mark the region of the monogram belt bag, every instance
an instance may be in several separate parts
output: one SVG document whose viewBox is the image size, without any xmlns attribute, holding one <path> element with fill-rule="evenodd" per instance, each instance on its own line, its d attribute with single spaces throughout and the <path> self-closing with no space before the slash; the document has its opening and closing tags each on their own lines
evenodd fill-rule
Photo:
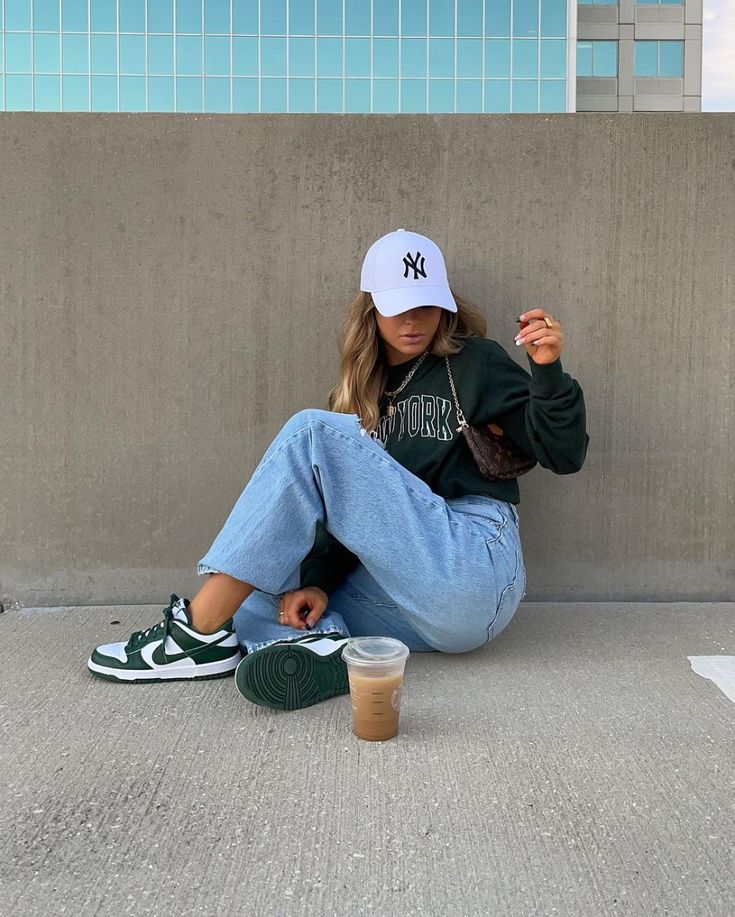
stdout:
<svg viewBox="0 0 735 917">
<path fill-rule="evenodd" d="M 531 470 L 537 463 L 536 458 L 529 458 L 510 438 L 505 435 L 501 427 L 492 423 L 482 426 L 472 426 L 467 423 L 459 404 L 452 376 L 448 357 L 444 356 L 460 425 L 457 430 L 463 433 L 482 477 L 490 481 L 515 478 Z"/>
</svg>

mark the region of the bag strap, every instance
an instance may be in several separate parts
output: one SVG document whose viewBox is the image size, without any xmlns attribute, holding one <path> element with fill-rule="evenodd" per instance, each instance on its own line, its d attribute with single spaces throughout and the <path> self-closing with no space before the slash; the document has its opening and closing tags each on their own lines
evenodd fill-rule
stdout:
<svg viewBox="0 0 735 917">
<path fill-rule="evenodd" d="M 447 355 L 445 355 L 445 361 L 451 388 L 455 402 L 457 417 L 461 425 L 455 429 L 460 433 L 463 427 L 469 427 L 458 401 L 457 395 L 450 367 L 449 359 Z"/>
</svg>

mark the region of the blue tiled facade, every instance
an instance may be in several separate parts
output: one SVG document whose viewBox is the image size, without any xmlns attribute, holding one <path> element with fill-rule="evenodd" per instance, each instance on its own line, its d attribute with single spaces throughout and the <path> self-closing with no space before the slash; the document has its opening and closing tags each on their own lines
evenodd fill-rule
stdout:
<svg viewBox="0 0 735 917">
<path fill-rule="evenodd" d="M 564 112 L 568 110 L 568 4 L 570 0 L 259 0 L 0 0 L 0 72 L 2 76 L 0 108 L 9 111 L 132 111 L 396 113 Z"/>
</svg>

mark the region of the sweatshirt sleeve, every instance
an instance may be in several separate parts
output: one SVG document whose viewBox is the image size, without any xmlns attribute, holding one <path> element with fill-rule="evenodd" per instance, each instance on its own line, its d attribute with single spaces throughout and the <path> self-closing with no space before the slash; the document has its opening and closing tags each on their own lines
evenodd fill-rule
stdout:
<svg viewBox="0 0 735 917">
<path fill-rule="evenodd" d="M 310 552 L 301 562 L 301 587 L 312 586 L 317 586 L 321 588 L 330 596 L 350 571 L 356 567 L 360 558 L 348 549 L 326 529 L 322 522 L 317 522 L 316 534 L 314 544 Z"/>
<path fill-rule="evenodd" d="M 563 369 L 560 358 L 549 364 L 537 364 L 526 351 L 530 373 L 513 360 L 501 344 L 495 341 L 486 365 L 488 391 L 493 393 L 492 404 L 499 403 L 499 409 L 493 411 L 493 419 L 516 444 L 531 457 L 535 457 L 541 466 L 561 475 L 578 472 L 585 461 L 589 439 L 586 429 L 586 410 L 583 392 L 578 382 Z"/>
</svg>

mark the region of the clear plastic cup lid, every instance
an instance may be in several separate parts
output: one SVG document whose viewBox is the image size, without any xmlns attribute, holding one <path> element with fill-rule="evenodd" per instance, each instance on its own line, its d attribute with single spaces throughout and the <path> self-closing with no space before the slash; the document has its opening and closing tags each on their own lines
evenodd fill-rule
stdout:
<svg viewBox="0 0 735 917">
<path fill-rule="evenodd" d="M 365 666 L 379 666 L 395 664 L 405 661 L 409 654 L 409 648 L 401 641 L 395 638 L 380 636 L 362 636 L 349 639 L 342 649 L 342 658 L 349 664 Z"/>
</svg>

